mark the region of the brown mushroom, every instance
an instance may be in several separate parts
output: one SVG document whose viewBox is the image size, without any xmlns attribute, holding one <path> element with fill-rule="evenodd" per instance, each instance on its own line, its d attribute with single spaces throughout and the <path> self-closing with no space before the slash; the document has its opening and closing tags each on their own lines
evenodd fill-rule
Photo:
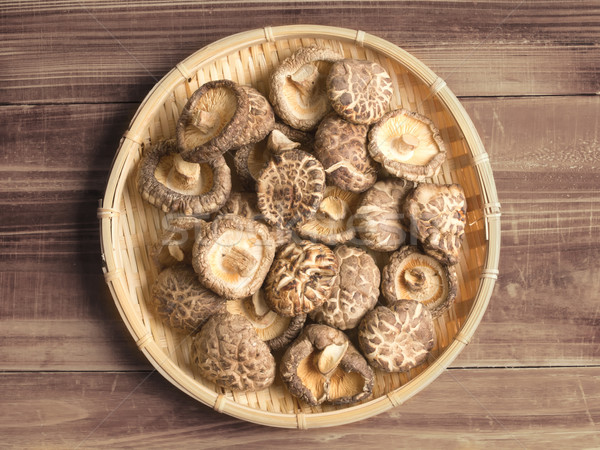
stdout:
<svg viewBox="0 0 600 450">
<path fill-rule="evenodd" d="M 266 225 L 237 215 L 224 215 L 216 218 L 211 224 L 207 225 L 197 237 L 193 250 L 193 266 L 201 282 L 207 287 L 223 297 L 230 298 L 243 298 L 251 295 L 260 288 L 268 272 L 274 257 L 275 245 L 270 232 Z"/>
<path fill-rule="evenodd" d="M 277 115 L 286 123 L 292 127 L 300 130 L 307 131 L 315 128 L 320 121 L 331 108 L 327 95 L 325 82 L 332 63 L 342 56 L 330 49 L 314 47 L 301 47 L 287 58 L 270 74 L 270 100 Z"/>
<path fill-rule="evenodd" d="M 223 157 L 219 155 L 209 162 L 197 164 L 184 161 L 178 152 L 176 142 L 172 140 L 164 140 L 149 149 L 140 160 L 137 178 L 137 185 L 143 199 L 166 213 L 182 213 L 188 215 L 194 214 L 198 215 L 210 213 L 217 210 L 224 204 L 228 197 L 231 189 L 231 177 L 230 170 Z"/>
<path fill-rule="evenodd" d="M 251 322 L 260 338 L 265 341 L 272 351 L 276 351 L 285 347 L 297 337 L 304 325 L 307 315 L 303 314 L 292 317 L 281 316 L 270 309 L 266 303 L 263 290 L 259 289 L 249 298 L 231 300 L 227 302 L 227 308 L 228 312 L 243 315 Z"/>
<path fill-rule="evenodd" d="M 404 242 L 406 238 L 403 221 L 402 206 L 407 195 L 414 188 L 414 183 L 401 179 L 393 178 L 379 181 L 364 194 L 357 209 L 356 216 L 354 223 L 360 238 L 367 247 L 377 251 L 393 251 L 399 248 Z"/>
<path fill-rule="evenodd" d="M 388 110 L 393 93 L 391 78 L 384 68 L 376 62 L 354 59 L 343 59 L 334 63 L 331 68 L 327 80 L 327 93 L 333 108 L 338 115 L 349 122 L 368 125 L 378 121 L 384 114 Z"/>
<path fill-rule="evenodd" d="M 152 285 L 150 307 L 164 323 L 176 330 L 189 333 L 194 332 L 207 321 L 211 315 L 225 311 L 225 300 L 202 285 L 199 281 L 192 267 L 184 264 L 179 264 L 167 268 L 162 271 Z"/>
<path fill-rule="evenodd" d="M 343 330 L 351 329 L 357 326 L 364 315 L 375 306 L 379 297 L 380 271 L 372 257 L 365 250 L 355 247 L 342 245 L 335 248 L 334 252 L 339 264 L 339 272 L 329 297 L 322 305 L 311 312 L 310 317 L 316 322 L 325 324 Z"/>
<path fill-rule="evenodd" d="M 457 184 L 446 185 L 430 184 L 421 184 L 407 197 L 404 207 L 404 218 L 410 226 L 410 232 L 422 245 L 426 253 L 446 264 L 453 265 L 458 262 L 460 250 L 464 236 L 466 220 L 466 200 L 464 192 L 461 186 Z"/>
<path fill-rule="evenodd" d="M 458 290 L 458 281 L 454 268 L 441 263 L 434 258 L 421 252 L 416 246 L 403 246 L 391 256 L 387 265 L 382 270 L 382 293 L 389 306 L 397 300 L 411 299 L 423 303 L 430 311 L 434 318 L 438 317 L 453 304 Z"/>
<path fill-rule="evenodd" d="M 367 140 L 368 126 L 353 124 L 343 119 L 334 113 L 330 113 L 320 123 L 315 136 L 315 155 L 322 164 L 327 175 L 328 182 L 345 190 L 356 192 L 363 192 L 373 185 L 377 179 L 377 169 L 376 165 L 369 155 L 367 148 Z"/>
<path fill-rule="evenodd" d="M 315 214 L 322 199 L 325 187 L 325 173 L 322 166 L 316 158 L 301 150 L 291 150 L 273 156 L 258 178 L 257 185 L 258 206 L 266 221 L 277 228 L 290 228 L 309 217 Z"/>
<path fill-rule="evenodd" d="M 264 284 L 266 302 L 271 309 L 280 315 L 289 316 L 304 314 L 321 305 L 328 297 L 333 287 L 338 270 L 338 263 L 333 251 L 323 244 L 302 241 L 298 243 L 291 242 L 279 249 Z"/>
<path fill-rule="evenodd" d="M 387 372 L 405 372 L 423 363 L 429 354 L 435 343 L 435 331 L 432 316 L 428 309 L 420 302 L 413 300 L 404 300 L 396 302 L 389 307 L 379 306 L 368 312 L 360 323 L 358 337 L 359 343 L 362 353 L 373 368 Z"/>
<path fill-rule="evenodd" d="M 198 333 L 192 337 L 192 360 L 201 375 L 218 386 L 235 391 L 255 391 L 267 388 L 272 384 L 275 378 L 276 365 L 275 360 L 267 344 L 260 339 L 251 323 L 242 315 L 226 313 L 212 315 Z"/>
<path fill-rule="evenodd" d="M 343 190 L 334 186 L 328 186 L 325 190 L 323 198 L 315 215 L 297 225 L 296 230 L 300 236 L 306 239 L 315 240 L 329 245 L 333 245 L 347 242 L 351 240 L 355 237 L 355 229 L 352 223 L 357 206 L 360 199 L 359 194 Z"/>
<path fill-rule="evenodd" d="M 341 331 L 325 325 L 313 324 L 306 327 L 301 334 L 287 349 L 280 362 L 280 371 L 283 381 L 291 394 L 310 405 L 318 405 L 325 402 L 338 405 L 355 403 L 365 399 L 371 395 L 374 381 L 374 373 L 363 357 L 350 342 L 346 335 Z"/>
<path fill-rule="evenodd" d="M 368 150 L 372 157 L 381 164 L 392 175 L 414 181 L 422 181 L 437 174 L 446 158 L 446 148 L 438 130 L 430 119 L 418 113 L 402 109 L 398 109 L 388 113 L 370 129 Z"/>
<path fill-rule="evenodd" d="M 166 267 L 181 263 L 192 264 L 192 251 L 195 240 L 196 230 L 202 227 L 206 223 L 202 219 L 192 216 L 179 216 L 167 217 L 167 227 L 161 234 L 157 243 L 151 246 L 150 250 L 150 254 L 156 265 L 161 270 Z"/>
<path fill-rule="evenodd" d="M 271 107 L 267 100 L 256 90 L 247 86 L 242 86 L 230 80 L 217 80 L 207 82 L 194 92 L 184 107 L 176 127 L 177 141 L 182 156 L 186 161 L 201 162 L 209 161 L 231 149 L 262 140 L 271 130 L 274 124 L 274 115 Z"/>
</svg>

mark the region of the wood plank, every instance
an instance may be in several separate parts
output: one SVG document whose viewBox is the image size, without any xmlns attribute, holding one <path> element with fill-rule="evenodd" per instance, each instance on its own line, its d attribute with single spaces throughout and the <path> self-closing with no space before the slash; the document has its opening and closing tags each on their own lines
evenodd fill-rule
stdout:
<svg viewBox="0 0 600 450">
<path fill-rule="evenodd" d="M 304 431 L 263 427 L 220 414 L 182 393 L 156 373 L 0 373 L 0 394 L 4 405 L 0 412 L 0 430 L 4 445 L 9 447 L 146 448 L 169 448 L 176 442 L 179 448 L 290 448 L 298 449 L 329 448 L 397 448 L 400 442 L 410 442 L 411 447 L 427 449 L 442 448 L 525 448 L 532 449 L 595 448 L 600 446 L 598 427 L 600 419 L 600 368 L 454 370 L 446 371 L 428 387 L 403 405 L 369 419 L 337 427 Z"/>
<path fill-rule="evenodd" d="M 380 36 L 414 54 L 445 80 L 458 96 L 595 94 L 600 91 L 597 62 L 600 58 L 598 21 L 600 17 L 600 9 L 595 1 L 559 4 L 555 2 L 469 1 L 454 2 L 430 1 L 397 2 L 385 1 L 370 2 L 338 1 L 291 3 L 286 1 L 273 2 L 217 1 L 192 4 L 185 2 L 163 2 L 146 9 L 144 3 L 133 4 L 111 1 L 3 2 L 0 35 L 4 45 L 2 71 L 0 75 L 0 98 L 5 103 L 140 102 L 159 79 L 180 61 L 202 47 L 231 34 L 268 25 L 286 25 L 304 23 L 359 29 Z"/>
<path fill-rule="evenodd" d="M 145 366 L 124 327 L 114 326 L 120 320 L 101 273 L 96 209 L 119 138 L 134 109 L 129 105 L 49 105 L 32 107 L 0 106 L 0 135 L 5 136 L 0 155 L 0 205 L 3 211 L 0 237 L 0 334 L 11 337 L 0 344 L 0 370 L 83 370 L 87 368 L 129 370 Z M 495 293 L 474 339 L 453 365 L 459 367 L 550 365 L 554 366 L 593 365 L 600 363 L 600 323 L 597 274 L 600 268 L 600 242 L 595 237 L 600 229 L 600 175 L 596 164 L 600 115 L 600 97 L 549 97 L 537 99 L 470 99 L 463 102 L 470 113 L 491 156 L 503 211 L 501 274 Z M 549 160 L 548 156 L 561 150 L 561 158 Z M 122 354 L 113 354 L 114 347 L 123 345 Z M 82 355 L 86 352 L 96 356 L 89 362 Z M 31 130 L 20 135 L 10 129 Z M 65 130 L 72 134 L 73 139 L 64 139 Z M 40 342 L 41 329 L 48 339 Z M 95 149 L 81 153 L 81 148 Z M 70 348 L 79 348 L 77 355 Z"/>
</svg>

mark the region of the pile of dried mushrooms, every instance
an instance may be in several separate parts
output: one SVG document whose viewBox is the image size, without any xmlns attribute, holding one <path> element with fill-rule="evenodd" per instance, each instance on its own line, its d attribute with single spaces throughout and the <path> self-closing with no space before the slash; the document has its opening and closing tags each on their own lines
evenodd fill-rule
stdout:
<svg viewBox="0 0 600 450">
<path fill-rule="evenodd" d="M 436 342 L 434 320 L 448 310 L 457 296 L 458 284 L 454 266 L 458 262 L 465 224 L 466 200 L 461 186 L 431 183 L 446 158 L 446 146 L 432 120 L 416 112 L 391 108 L 392 80 L 384 68 L 375 62 L 344 58 L 329 48 L 300 48 L 271 72 L 268 95 L 226 79 L 207 82 L 191 95 L 178 120 L 175 136 L 146 148 L 137 173 L 137 185 L 143 199 L 166 213 L 167 225 L 150 251 L 160 272 L 152 288 L 151 308 L 157 318 L 175 330 L 192 335 L 192 360 L 201 376 L 223 388 L 246 391 L 265 389 L 279 376 L 290 393 L 308 405 L 355 403 L 371 396 L 376 371 L 405 372 L 424 362 Z"/>
</svg>

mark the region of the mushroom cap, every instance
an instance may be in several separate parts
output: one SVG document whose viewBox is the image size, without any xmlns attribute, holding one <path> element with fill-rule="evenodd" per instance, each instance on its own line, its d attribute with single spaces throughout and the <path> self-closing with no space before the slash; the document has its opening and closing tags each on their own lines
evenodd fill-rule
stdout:
<svg viewBox="0 0 600 450">
<path fill-rule="evenodd" d="M 315 136 L 315 155 L 323 166 L 327 175 L 328 182 L 345 190 L 356 192 L 363 192 L 373 185 L 377 179 L 377 168 L 375 163 L 371 158 L 367 149 L 368 126 L 353 124 L 343 119 L 334 113 L 330 113 L 320 123 Z"/>
<path fill-rule="evenodd" d="M 435 332 L 433 320 L 430 312 L 422 303 L 414 300 L 402 300 L 395 303 L 389 307 L 379 306 L 368 312 L 359 325 L 358 340 L 362 353 L 373 368 L 387 372 L 406 372 L 424 362 L 435 343 Z"/>
<path fill-rule="evenodd" d="M 251 295 L 260 288 L 269 270 L 275 254 L 275 244 L 267 226 L 256 221 L 235 215 L 226 215 L 218 217 L 203 229 L 196 239 L 193 250 L 193 266 L 201 282 L 208 288 L 226 298 L 243 298 Z"/>
<path fill-rule="evenodd" d="M 351 329 L 357 326 L 364 315 L 370 310 L 374 308 L 379 298 L 380 272 L 374 260 L 365 250 L 355 247 L 342 245 L 335 248 L 334 252 L 339 264 L 339 272 L 329 297 L 322 305 L 311 312 L 310 317 L 316 322 L 325 324 L 343 330 Z"/>
<path fill-rule="evenodd" d="M 331 108 L 326 90 L 326 80 L 332 63 L 343 57 L 331 49 L 312 47 L 302 47 L 297 50 L 280 64 L 270 75 L 270 99 L 276 114 L 287 124 L 296 129 L 306 131 L 314 129 L 325 115 Z"/>
<path fill-rule="evenodd" d="M 392 175 L 414 181 L 421 181 L 438 173 L 447 153 L 445 145 L 438 130 L 430 119 L 418 113 L 402 109 L 398 109 L 389 112 L 370 129 L 368 151 L 374 159 L 380 163 Z"/>
<path fill-rule="evenodd" d="M 421 252 L 416 246 L 403 246 L 391 256 L 387 265 L 382 270 L 382 291 L 387 304 L 390 305 L 399 300 L 409 299 L 421 302 L 430 310 L 434 318 L 439 316 L 453 304 L 458 290 L 458 281 L 454 268 L 441 263 L 434 258 Z"/>
<path fill-rule="evenodd" d="M 151 247 L 150 253 L 157 267 L 160 269 L 180 263 L 192 264 L 192 260 L 193 246 L 195 241 L 196 231 L 205 225 L 204 220 L 193 216 L 176 216 L 167 219 L 167 227 L 161 234 L 157 243 Z"/>
<path fill-rule="evenodd" d="M 329 245 L 333 245 L 347 242 L 351 240 L 355 237 L 355 229 L 352 223 L 357 206 L 360 199 L 359 194 L 343 190 L 334 186 L 328 186 L 325 190 L 323 198 L 315 215 L 298 224 L 296 230 L 300 236 L 306 239 L 315 240 Z"/>
<path fill-rule="evenodd" d="M 256 89 L 250 86 L 242 85 L 241 87 L 247 94 L 249 101 L 249 108 L 248 119 L 245 127 L 237 137 L 234 148 L 261 141 L 273 130 L 275 123 L 275 119 L 274 112 L 269 102 L 265 96 Z"/>
<path fill-rule="evenodd" d="M 351 404 L 365 399 L 371 395 L 373 386 L 374 375 L 366 360 L 350 342 L 347 336 L 341 331 L 325 325 L 313 324 L 305 327 L 302 333 L 287 349 L 280 362 L 280 371 L 283 381 L 291 394 L 310 405 L 318 405 L 325 402 L 336 404 Z"/>
<path fill-rule="evenodd" d="M 265 341 L 272 351 L 276 351 L 285 347 L 297 337 L 304 325 L 307 315 L 303 314 L 292 317 L 282 316 L 276 313 L 267 306 L 264 297 L 264 291 L 260 289 L 249 298 L 229 300 L 227 303 L 227 308 L 228 312 L 243 315 L 251 322 L 260 338 Z"/>
<path fill-rule="evenodd" d="M 150 306 L 161 320 L 174 329 L 187 333 L 194 332 L 207 321 L 210 316 L 225 310 L 225 300 L 203 286 L 199 281 L 192 267 L 184 264 L 179 264 L 164 269 L 158 276 L 152 286 Z"/>
<path fill-rule="evenodd" d="M 181 151 L 182 157 L 188 161 L 199 162 L 209 161 L 231 149 L 241 146 L 240 139 L 248 125 L 250 106 L 249 92 L 233 81 L 224 79 L 210 81 L 199 87 L 188 100 L 182 111 L 176 126 L 177 143 Z"/>
<path fill-rule="evenodd" d="M 279 249 L 264 284 L 266 304 L 278 314 L 286 316 L 293 316 L 307 313 L 319 306 L 327 299 L 333 287 L 339 266 L 333 251 L 325 245 L 308 241 L 302 241 L 298 243 L 292 242 Z"/>
<path fill-rule="evenodd" d="M 357 209 L 354 223 L 360 238 L 367 247 L 377 251 L 393 251 L 398 249 L 404 242 L 406 238 L 403 221 L 402 206 L 407 195 L 414 188 L 414 183 L 403 179 L 390 178 L 376 182 L 363 196 Z"/>
<path fill-rule="evenodd" d="M 411 235 L 417 238 L 426 253 L 446 264 L 453 265 L 458 262 L 466 223 L 466 200 L 464 192 L 461 186 L 457 184 L 444 185 L 432 184 L 421 184 L 407 197 L 404 207 L 404 218 L 409 225 Z"/>
<path fill-rule="evenodd" d="M 146 152 L 140 161 L 137 178 L 138 189 L 143 199 L 166 213 L 180 213 L 188 215 L 194 214 L 198 215 L 210 213 L 219 209 L 226 201 L 231 190 L 231 177 L 230 170 L 223 157 L 219 155 L 209 162 L 196 164 L 183 161 L 178 153 L 175 140 L 164 140 L 155 145 Z"/>
<path fill-rule="evenodd" d="M 251 323 L 242 315 L 226 313 L 212 315 L 198 333 L 192 337 L 192 360 L 203 377 L 221 387 L 236 391 L 254 391 L 264 389 L 270 386 L 275 379 L 276 365 L 275 360 L 267 344 L 260 339 Z"/>
<path fill-rule="evenodd" d="M 273 156 L 259 177 L 257 184 L 258 207 L 263 214 L 266 221 L 272 225 L 281 228 L 289 228 L 315 214 L 322 199 L 325 187 L 325 173 L 320 162 L 311 155 L 301 150 L 292 150 Z"/>
<path fill-rule="evenodd" d="M 389 75 L 381 65 L 371 61 L 355 59 L 343 59 L 334 63 L 331 68 L 327 80 L 327 93 L 332 106 L 336 113 L 344 119 L 357 124 L 371 124 L 378 121 L 389 108 L 390 102 L 393 94 L 392 81 Z"/>
</svg>

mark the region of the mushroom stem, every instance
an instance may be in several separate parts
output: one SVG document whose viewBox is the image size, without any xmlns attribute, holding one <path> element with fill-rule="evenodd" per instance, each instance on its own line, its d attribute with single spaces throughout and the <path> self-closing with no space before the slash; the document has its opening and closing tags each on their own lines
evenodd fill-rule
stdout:
<svg viewBox="0 0 600 450">
<path fill-rule="evenodd" d="M 270 134 L 268 140 L 267 147 L 272 154 L 280 154 L 286 151 L 294 149 L 300 147 L 300 143 L 295 142 L 289 139 L 286 135 L 281 132 L 277 130 L 273 130 Z"/>
<path fill-rule="evenodd" d="M 304 64 L 293 74 L 289 76 L 290 81 L 293 83 L 300 93 L 301 97 L 305 100 L 309 98 L 313 95 L 317 85 L 317 81 L 319 76 L 319 72 L 316 66 L 312 64 Z"/>
<path fill-rule="evenodd" d="M 393 142 L 393 147 L 396 151 L 398 155 L 398 160 L 405 161 L 411 158 L 414 154 L 414 150 L 418 147 L 420 142 L 418 138 L 412 134 L 408 133 L 404 133 L 399 137 L 395 138 Z"/>
<path fill-rule="evenodd" d="M 219 122 L 219 114 L 213 112 L 201 110 L 195 114 L 193 118 L 192 125 L 205 134 L 209 134 L 216 127 Z"/>
<path fill-rule="evenodd" d="M 254 312 L 257 317 L 261 317 L 267 314 L 271 311 L 265 301 L 263 292 L 260 289 L 252 295 L 252 305 Z"/>
<path fill-rule="evenodd" d="M 404 280 L 408 288 L 413 291 L 417 291 L 422 290 L 425 286 L 427 280 L 424 271 L 418 268 L 412 268 L 404 272 Z"/>
<path fill-rule="evenodd" d="M 201 169 L 200 164 L 184 161 L 180 154 L 175 154 L 173 161 L 173 165 L 168 176 L 167 183 L 168 186 L 177 190 L 183 190 L 187 191 L 191 189 L 199 183 L 201 174 Z"/>
<path fill-rule="evenodd" d="M 325 376 L 329 376 L 336 369 L 346 353 L 349 343 L 348 341 L 341 344 L 332 344 L 328 345 L 319 352 L 315 354 L 315 364 L 320 373 Z"/>
<path fill-rule="evenodd" d="M 337 197 L 330 196 L 325 198 L 324 198 L 319 207 L 318 213 L 322 216 L 329 218 L 335 221 L 342 220 L 347 217 L 349 212 L 349 208 L 346 202 Z"/>
<path fill-rule="evenodd" d="M 224 251 L 222 264 L 225 269 L 230 272 L 237 273 L 243 277 L 248 276 L 252 273 L 252 269 L 257 265 L 257 260 L 247 251 L 236 247 L 232 247 L 225 252 Z"/>
</svg>

